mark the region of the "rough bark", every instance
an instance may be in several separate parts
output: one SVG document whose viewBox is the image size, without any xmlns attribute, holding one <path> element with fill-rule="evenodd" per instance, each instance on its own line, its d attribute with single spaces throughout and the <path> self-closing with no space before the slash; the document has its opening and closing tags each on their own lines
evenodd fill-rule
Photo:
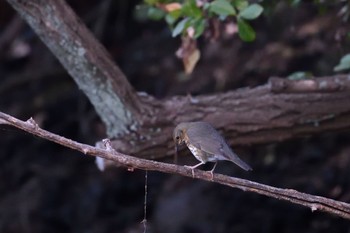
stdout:
<svg viewBox="0 0 350 233">
<path fill-rule="evenodd" d="M 349 80 L 348 76 L 340 75 L 338 76 L 314 79 L 314 85 L 325 85 L 322 90 L 318 89 L 312 89 L 302 92 L 297 89 L 290 91 L 288 86 L 288 93 L 284 93 L 279 88 L 277 92 L 276 86 L 285 82 L 284 87 L 302 81 L 290 81 L 282 79 L 271 79 L 268 84 L 254 88 L 246 88 L 220 94 L 191 97 L 192 96 L 182 97 L 177 96 L 164 101 L 157 101 L 149 97 L 142 97 L 146 105 L 154 105 L 153 118 L 148 119 L 138 131 L 133 134 L 114 140 L 113 144 L 118 150 L 145 158 L 158 159 L 174 153 L 174 145 L 172 139 L 172 130 L 177 123 L 188 121 L 206 121 L 211 123 L 218 129 L 222 131 L 231 145 L 248 145 L 283 141 L 291 138 L 307 136 L 325 132 L 344 130 L 350 129 L 350 92 L 344 87 L 332 92 L 334 81 L 348 85 Z"/>
<path fill-rule="evenodd" d="M 27 1 L 15 0 L 7 0 L 32 28 L 57 58 L 73 78 L 79 87 L 88 97 L 106 126 L 109 135 L 112 136 L 128 133 L 131 128 L 136 128 L 142 117 L 147 111 L 147 106 L 141 105 L 139 100 L 133 89 L 122 72 L 115 64 L 104 47 L 100 44 L 67 4 L 62 0 L 31 0 Z"/>
</svg>

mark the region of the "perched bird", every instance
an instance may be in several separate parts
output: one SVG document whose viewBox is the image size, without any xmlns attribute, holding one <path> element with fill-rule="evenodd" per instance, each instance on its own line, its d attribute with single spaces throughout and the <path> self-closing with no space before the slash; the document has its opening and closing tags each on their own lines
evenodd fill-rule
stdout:
<svg viewBox="0 0 350 233">
<path fill-rule="evenodd" d="M 175 147 L 177 153 L 177 146 L 185 143 L 196 159 L 200 161 L 200 163 L 194 166 L 186 166 L 192 169 L 192 174 L 194 169 L 203 164 L 207 162 L 215 162 L 214 168 L 210 171 L 213 178 L 213 173 L 216 166 L 218 160 L 227 160 L 232 162 L 236 164 L 243 169 L 247 171 L 252 170 L 252 168 L 238 157 L 230 148 L 227 144 L 223 137 L 208 123 L 204 122 L 185 122 L 177 125 L 173 133 L 173 138 L 175 142 Z"/>
</svg>

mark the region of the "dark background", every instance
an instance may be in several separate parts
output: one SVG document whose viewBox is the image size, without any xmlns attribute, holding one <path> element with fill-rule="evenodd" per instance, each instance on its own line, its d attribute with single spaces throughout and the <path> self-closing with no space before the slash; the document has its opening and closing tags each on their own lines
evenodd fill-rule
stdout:
<svg viewBox="0 0 350 233">
<path fill-rule="evenodd" d="M 252 43 L 243 43 L 236 37 L 224 36 L 214 43 L 200 38 L 198 45 L 202 54 L 200 62 L 190 77 L 184 75 L 181 61 L 176 58 L 175 53 L 181 41 L 172 37 L 164 22 L 136 21 L 133 12 L 138 1 L 123 0 L 117 1 L 77 0 L 68 2 L 104 45 L 138 91 L 144 91 L 161 99 L 172 95 L 216 93 L 243 87 L 253 87 L 265 83 L 270 76 L 286 76 L 297 71 L 308 71 L 317 76 L 332 75 L 334 67 L 342 56 L 349 51 L 349 23 L 342 20 L 339 12 L 344 3 L 318 5 L 306 0 L 297 7 L 291 7 L 284 1 L 266 1 L 265 15 L 252 23 L 257 32 L 257 40 Z M 0 127 L 0 233 L 12 232 L 142 232 L 145 171 L 128 172 L 123 168 L 112 168 L 102 173 L 98 171 L 92 158 L 5 126 Z M 202 181 L 154 172 L 148 172 L 148 199 L 147 208 L 148 232 L 320 232 L 349 232 L 349 221 L 286 202 Z M 1 1 L 0 9 L 0 110 L 25 120 L 32 116 L 45 129 L 72 139 L 93 145 L 97 141 L 105 137 L 104 127 L 87 99 L 44 45 L 6 2 Z M 283 188 L 289 188 L 346 202 L 350 202 L 350 149 L 348 132 L 326 132 L 321 135 L 296 139 L 274 144 L 235 148 L 236 152 L 255 169 L 248 174 L 231 163 L 220 162 L 216 172 L 248 179 Z"/>
</svg>

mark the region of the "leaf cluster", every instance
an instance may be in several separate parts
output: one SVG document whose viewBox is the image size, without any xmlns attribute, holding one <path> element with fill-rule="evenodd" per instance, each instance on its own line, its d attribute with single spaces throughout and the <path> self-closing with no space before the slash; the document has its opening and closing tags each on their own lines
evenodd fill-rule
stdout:
<svg viewBox="0 0 350 233">
<path fill-rule="evenodd" d="M 189 27 L 194 33 L 190 36 L 196 39 L 200 37 L 208 27 L 210 20 L 216 18 L 222 21 L 227 20 L 233 20 L 237 23 L 239 36 L 242 40 L 247 42 L 255 40 L 256 34 L 254 30 L 248 21 L 253 20 L 259 17 L 263 11 L 263 7 L 256 3 L 251 4 L 246 0 L 213 0 L 213 1 L 197 0 L 144 0 L 144 5 L 140 9 L 146 10 L 148 18 L 155 20 L 162 20 L 164 19 L 171 29 L 173 37 L 187 35 Z"/>
</svg>

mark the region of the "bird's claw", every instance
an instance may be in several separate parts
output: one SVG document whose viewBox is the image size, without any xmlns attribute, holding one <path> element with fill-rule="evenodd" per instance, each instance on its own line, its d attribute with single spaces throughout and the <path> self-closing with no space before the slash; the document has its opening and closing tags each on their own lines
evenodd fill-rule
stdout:
<svg viewBox="0 0 350 233">
<path fill-rule="evenodd" d="M 211 181 L 214 181 L 214 174 L 212 170 L 208 172 L 211 174 Z"/>
<path fill-rule="evenodd" d="M 184 167 L 191 169 L 192 173 L 192 177 L 194 178 L 194 170 L 193 166 L 191 166 L 185 165 Z"/>
</svg>

